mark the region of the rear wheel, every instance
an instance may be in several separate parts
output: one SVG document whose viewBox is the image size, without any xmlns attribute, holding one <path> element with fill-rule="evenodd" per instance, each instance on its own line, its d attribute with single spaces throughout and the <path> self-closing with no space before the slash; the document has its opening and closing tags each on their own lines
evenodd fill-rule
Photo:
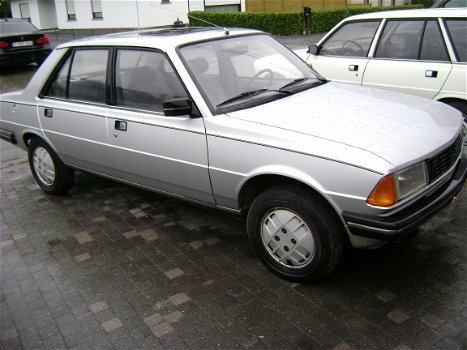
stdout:
<svg viewBox="0 0 467 350">
<path fill-rule="evenodd" d="M 267 267 L 282 277 L 296 281 L 316 281 L 326 276 L 334 270 L 342 255 L 345 240 L 343 227 L 330 206 L 316 194 L 311 191 L 286 185 L 284 186 L 276 186 L 266 190 L 255 199 L 250 208 L 247 220 L 247 227 L 250 240 L 255 250 Z"/>
<path fill-rule="evenodd" d="M 28 152 L 30 167 L 36 182 L 47 194 L 58 195 L 66 193 L 72 186 L 74 182 L 74 171 L 63 163 L 58 156 L 48 144 L 38 137 L 34 137 L 29 143 Z"/>
</svg>

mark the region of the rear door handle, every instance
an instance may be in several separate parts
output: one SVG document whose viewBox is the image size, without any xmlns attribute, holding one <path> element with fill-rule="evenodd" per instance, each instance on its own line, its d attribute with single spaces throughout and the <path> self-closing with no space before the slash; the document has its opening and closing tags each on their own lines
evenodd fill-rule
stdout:
<svg viewBox="0 0 467 350">
<path fill-rule="evenodd" d="M 53 110 L 49 108 L 45 108 L 44 111 L 44 117 L 51 118 L 53 117 Z"/>
<path fill-rule="evenodd" d="M 127 129 L 127 122 L 125 121 L 116 120 L 114 126 L 115 130 L 122 131 L 126 131 Z"/>
<path fill-rule="evenodd" d="M 357 65 L 349 65 L 348 68 L 349 71 L 358 71 L 359 66 Z"/>
<path fill-rule="evenodd" d="M 430 78 L 437 78 L 438 74 L 438 71 L 430 70 L 426 70 L 425 73 L 425 77 Z"/>
</svg>

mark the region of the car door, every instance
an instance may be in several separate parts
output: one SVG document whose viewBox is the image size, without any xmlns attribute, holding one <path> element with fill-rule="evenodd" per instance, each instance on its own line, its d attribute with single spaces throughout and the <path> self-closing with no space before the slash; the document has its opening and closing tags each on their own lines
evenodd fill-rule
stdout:
<svg viewBox="0 0 467 350">
<path fill-rule="evenodd" d="M 106 90 L 105 86 L 109 53 L 108 48 L 77 48 L 71 50 L 62 61 L 61 66 L 56 69 L 54 75 L 42 94 L 38 109 L 39 117 L 44 133 L 61 158 L 66 164 L 101 173 L 108 173 L 112 165 L 109 156 L 107 144 L 107 122 Z"/>
<path fill-rule="evenodd" d="M 381 20 L 369 20 L 367 21 L 358 21 L 348 22 L 343 25 L 328 38 L 324 42 L 320 44 L 316 55 L 310 55 L 308 62 L 314 69 L 328 80 L 352 83 L 361 84 L 364 71 L 368 62 L 368 53 L 372 42 Z"/>
<path fill-rule="evenodd" d="M 162 103 L 170 99 L 187 97 L 186 91 L 168 59 L 163 53 L 157 51 L 131 48 L 118 48 L 115 53 L 115 86 L 114 107 L 110 108 L 107 123 L 107 129 L 111 153 L 115 168 L 113 175 L 136 184 L 160 190 L 209 203 L 214 203 L 208 171 L 208 160 L 206 138 L 203 119 L 188 116 L 178 117 L 165 117 L 163 111 Z"/>
<path fill-rule="evenodd" d="M 382 88 L 419 96 L 431 99 L 437 95 L 450 73 L 452 66 L 441 32 L 438 21 L 434 19 L 430 20 L 407 20 L 387 20 L 373 58 L 368 63 L 363 79 L 363 85 Z"/>
</svg>

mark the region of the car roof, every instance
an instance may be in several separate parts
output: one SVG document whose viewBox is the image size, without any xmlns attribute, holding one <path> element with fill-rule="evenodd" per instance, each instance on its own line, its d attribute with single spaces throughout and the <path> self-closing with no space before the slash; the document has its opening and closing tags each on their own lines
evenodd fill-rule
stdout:
<svg viewBox="0 0 467 350">
<path fill-rule="evenodd" d="M 229 37 L 233 36 L 253 34 L 261 34 L 264 32 L 250 29 L 232 28 L 194 27 L 165 27 L 138 31 L 133 31 L 109 34 L 105 35 L 86 38 L 73 41 L 62 44 L 58 48 L 74 47 L 79 46 L 125 46 L 154 47 L 164 50 L 188 43 Z"/>
<path fill-rule="evenodd" d="M 467 18 L 467 12 L 465 8 L 431 8 L 427 9 L 417 9 L 399 10 L 395 10 L 375 12 L 357 15 L 346 18 L 345 20 L 366 19 L 394 18 L 445 18 L 449 17 L 456 18 Z"/>
</svg>

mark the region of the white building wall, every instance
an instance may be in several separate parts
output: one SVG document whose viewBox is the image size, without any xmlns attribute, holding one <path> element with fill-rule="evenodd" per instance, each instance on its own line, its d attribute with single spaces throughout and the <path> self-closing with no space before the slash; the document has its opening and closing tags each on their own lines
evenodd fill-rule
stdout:
<svg viewBox="0 0 467 350">
<path fill-rule="evenodd" d="M 29 2 L 32 23 L 41 29 L 57 28 L 62 29 L 95 29 L 118 28 L 145 28 L 172 24 L 178 19 L 186 23 L 188 22 L 187 11 L 203 10 L 204 6 L 236 4 L 241 3 L 241 9 L 245 10 L 245 0 L 173 0 L 163 5 L 161 0 L 101 0 L 103 19 L 93 19 L 91 0 L 74 0 L 76 20 L 69 20 L 65 0 L 11 0 L 11 5 L 13 17 L 20 17 L 19 3 Z"/>
</svg>

